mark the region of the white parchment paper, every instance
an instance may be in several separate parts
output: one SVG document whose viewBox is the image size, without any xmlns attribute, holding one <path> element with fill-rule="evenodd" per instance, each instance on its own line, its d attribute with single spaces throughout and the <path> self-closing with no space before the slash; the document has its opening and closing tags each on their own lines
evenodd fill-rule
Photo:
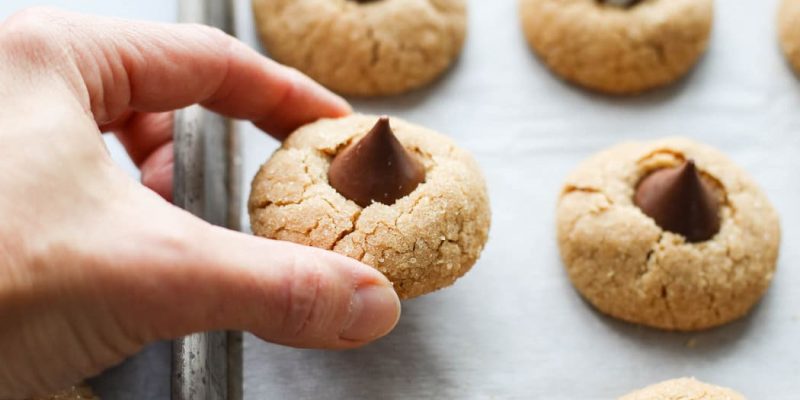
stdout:
<svg viewBox="0 0 800 400">
<path fill-rule="evenodd" d="M 519 27 L 516 0 L 471 0 L 467 46 L 457 66 L 434 87 L 409 95 L 387 100 L 353 101 L 357 111 L 396 115 L 447 133 L 479 159 L 489 184 L 493 213 L 491 239 L 475 269 L 449 289 L 405 303 L 399 327 L 385 339 L 357 351 L 333 352 L 291 349 L 267 344 L 249 335 L 245 341 L 245 398 L 302 399 L 508 399 L 609 399 L 661 380 L 688 375 L 737 389 L 752 399 L 796 399 L 800 394 L 800 246 L 800 83 L 785 64 L 777 44 L 775 26 L 777 1 L 718 0 L 710 51 L 688 78 L 671 88 L 627 100 L 594 95 L 559 81 L 529 52 Z M 579 161 L 600 150 L 624 140 L 647 140 L 669 135 L 683 135 L 717 146 L 750 172 L 765 190 L 782 216 L 784 238 L 776 281 L 762 303 L 748 318 L 713 331 L 694 334 L 666 333 L 618 322 L 598 314 L 574 292 L 561 266 L 554 237 L 554 209 L 562 180 Z M 248 132 L 247 180 L 275 147 L 259 133 Z M 257 46 L 246 5 L 241 7 L 240 24 L 242 37 Z"/>
<path fill-rule="evenodd" d="M 555 79 L 528 50 L 519 28 L 516 0 L 470 0 L 470 32 L 463 56 L 453 70 L 432 87 L 409 95 L 383 100 L 353 101 L 357 111 L 395 115 L 446 133 L 476 156 L 488 179 L 493 211 L 491 239 L 478 265 L 452 288 L 404 304 L 403 316 L 395 332 L 377 343 L 355 351 L 335 352 L 290 349 L 265 343 L 249 335 L 245 340 L 245 399 L 610 399 L 657 381 L 682 376 L 692 376 L 741 391 L 751 399 L 797 399 L 800 392 L 800 246 L 800 82 L 784 63 L 776 42 L 775 21 L 778 0 L 716 0 L 715 26 L 709 52 L 690 76 L 674 87 L 638 97 L 621 99 L 591 94 Z M 647 140 L 669 135 L 685 135 L 723 149 L 758 180 L 782 216 L 783 244 L 775 281 L 762 303 L 747 318 L 722 328 L 695 334 L 665 333 L 611 320 L 592 310 L 574 291 L 561 267 L 554 238 L 554 208 L 562 180 L 579 161 L 600 150 L 624 140 Z M 105 399 L 167 399 L 169 395 L 169 345 L 159 343 L 92 382 Z M 151 0 L 140 2 L 86 0 L 66 1 L 2 0 L 0 14 L 5 15 L 22 6 L 48 3 L 82 11 L 158 20 L 174 20 L 174 3 Z M 247 181 L 278 144 L 244 123 Z M 239 37 L 258 48 L 248 0 L 237 0 Z M 132 170 L 119 145 L 112 146 L 112 154 Z"/>
</svg>

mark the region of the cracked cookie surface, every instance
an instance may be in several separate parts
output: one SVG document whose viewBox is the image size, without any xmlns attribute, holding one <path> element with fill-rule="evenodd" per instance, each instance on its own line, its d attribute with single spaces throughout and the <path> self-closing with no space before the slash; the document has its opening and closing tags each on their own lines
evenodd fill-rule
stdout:
<svg viewBox="0 0 800 400">
<path fill-rule="evenodd" d="M 349 144 L 367 133 L 374 126 L 377 116 L 354 115 L 346 118 L 321 120 L 295 131 L 262 167 L 253 180 L 249 208 L 253 232 L 260 236 L 328 249 L 359 260 L 378 269 L 392 281 L 399 296 L 403 299 L 412 298 L 450 285 L 474 265 L 487 240 L 490 221 L 489 201 L 484 180 L 476 162 L 470 155 L 441 134 L 396 118 L 391 119 L 393 130 L 399 141 L 423 163 L 426 170 L 426 180 L 411 193 L 389 206 L 378 203 L 363 208 L 339 194 L 328 182 L 328 168 L 333 157 Z"/>
<path fill-rule="evenodd" d="M 787 59 L 796 72 L 800 74 L 800 0 L 783 0 L 779 8 L 778 19 L 778 28 L 781 47 Z"/>
<path fill-rule="evenodd" d="M 552 71 L 566 80 L 597 91 L 613 94 L 631 94 L 666 85 L 685 75 L 704 52 L 708 43 L 713 20 L 713 0 L 644 0 L 628 8 L 604 4 L 597 0 L 520 0 L 520 12 L 524 32 L 530 45 Z"/>
<path fill-rule="evenodd" d="M 269 54 L 280 62 L 299 69 L 328 88 L 345 95 L 372 96 L 397 94 L 423 86 L 442 74 L 454 61 L 462 49 L 466 33 L 466 0 L 379 0 L 361 3 L 353 0 L 253 0 L 254 13 L 262 41 Z"/>
<path fill-rule="evenodd" d="M 692 378 L 683 378 L 666 381 L 656 384 L 621 397 L 619 400 L 745 400 L 745 397 L 740 394 L 729 389 L 704 383 Z"/>
<path fill-rule="evenodd" d="M 717 150 L 684 138 L 669 138 L 653 142 L 629 142 L 608 149 L 583 162 L 567 179 L 557 206 L 557 230 L 560 252 L 570 279 L 581 294 L 602 312 L 627 321 L 663 329 L 687 331 L 711 328 L 744 316 L 766 291 L 774 274 L 780 241 L 779 219 L 768 199 L 746 173 Z M 683 236 L 663 230 L 633 203 L 635 188 L 641 179 L 654 170 L 676 166 L 688 159 L 693 159 L 701 173 L 715 182 L 722 198 L 720 230 L 711 240 L 688 244 Z"/>
</svg>

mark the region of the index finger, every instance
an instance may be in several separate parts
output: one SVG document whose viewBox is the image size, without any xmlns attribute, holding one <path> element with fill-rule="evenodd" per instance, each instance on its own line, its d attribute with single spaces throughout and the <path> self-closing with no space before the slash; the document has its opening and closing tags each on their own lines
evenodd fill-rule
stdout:
<svg viewBox="0 0 800 400">
<path fill-rule="evenodd" d="M 325 117 L 337 117 L 351 112 L 348 103 L 301 73 L 276 63 L 219 30 L 200 25 L 149 23 L 83 15 L 51 10 L 33 10 L 19 14 L 6 24 L 3 35 L 28 34 L 32 24 L 39 31 L 44 30 L 53 45 L 69 49 L 67 63 L 72 63 L 75 68 L 58 68 L 60 73 L 77 72 L 83 85 L 75 86 L 80 99 L 99 125 L 109 124 L 127 111 L 163 112 L 197 103 L 230 117 L 253 121 L 258 127 L 280 138 L 300 125 Z"/>
</svg>

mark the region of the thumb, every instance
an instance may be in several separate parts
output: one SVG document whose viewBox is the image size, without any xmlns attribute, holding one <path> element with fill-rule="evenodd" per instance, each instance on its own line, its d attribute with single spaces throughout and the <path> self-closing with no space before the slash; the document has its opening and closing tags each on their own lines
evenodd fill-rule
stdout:
<svg viewBox="0 0 800 400">
<path fill-rule="evenodd" d="M 132 219 L 134 231 L 127 235 L 138 239 L 120 241 L 115 258 L 130 266 L 117 269 L 108 298 L 116 299 L 114 308 L 122 315 L 130 316 L 131 329 L 138 330 L 145 340 L 172 338 L 199 331 L 227 329 L 249 331 L 268 341 L 298 347 L 321 348 L 350 348 L 362 345 L 385 335 L 397 324 L 400 311 L 399 300 L 389 281 L 376 270 L 355 260 L 324 250 L 254 237 L 210 225 L 164 202 L 148 191 L 148 199 L 137 204 L 150 203 L 146 225 L 136 223 L 142 218 Z"/>
</svg>

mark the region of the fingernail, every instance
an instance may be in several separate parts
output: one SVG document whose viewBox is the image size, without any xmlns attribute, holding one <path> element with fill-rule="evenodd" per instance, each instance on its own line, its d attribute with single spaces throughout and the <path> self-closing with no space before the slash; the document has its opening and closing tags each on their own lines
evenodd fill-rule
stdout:
<svg viewBox="0 0 800 400">
<path fill-rule="evenodd" d="M 344 340 L 363 341 L 370 341 L 386 335 L 396 325 L 400 315 L 400 302 L 395 292 L 390 286 L 370 285 L 357 289 L 352 298 L 348 322 L 339 337 Z"/>
</svg>

